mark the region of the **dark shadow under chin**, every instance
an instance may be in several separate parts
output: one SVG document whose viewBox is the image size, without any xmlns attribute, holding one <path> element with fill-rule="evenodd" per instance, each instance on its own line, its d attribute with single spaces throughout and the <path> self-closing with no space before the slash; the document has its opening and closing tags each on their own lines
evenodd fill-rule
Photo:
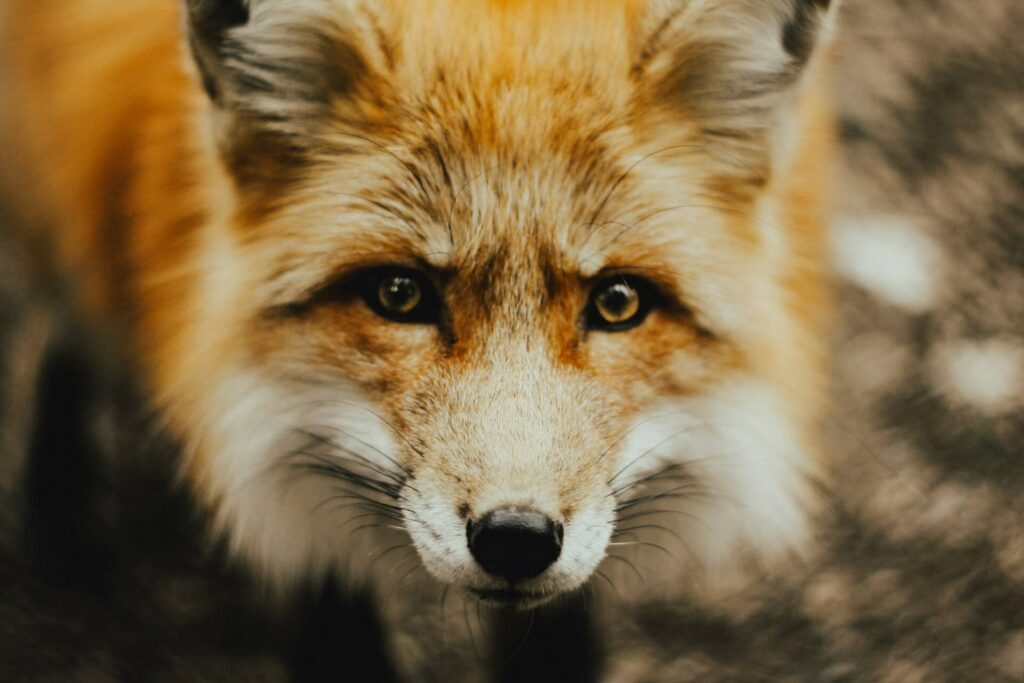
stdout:
<svg viewBox="0 0 1024 683">
<path fill-rule="evenodd" d="M 535 609 L 521 608 L 491 610 L 489 669 L 495 681 L 506 683 L 525 681 L 559 681 L 565 683 L 598 681 L 604 669 L 604 649 L 588 601 L 592 599 L 584 592 L 574 592 L 548 601 Z"/>
<path fill-rule="evenodd" d="M 527 610 L 535 608 L 550 602 L 559 596 L 555 593 L 543 594 L 520 590 L 512 588 L 504 589 L 471 589 L 470 593 L 484 604 L 495 608 L 517 610 Z"/>
</svg>

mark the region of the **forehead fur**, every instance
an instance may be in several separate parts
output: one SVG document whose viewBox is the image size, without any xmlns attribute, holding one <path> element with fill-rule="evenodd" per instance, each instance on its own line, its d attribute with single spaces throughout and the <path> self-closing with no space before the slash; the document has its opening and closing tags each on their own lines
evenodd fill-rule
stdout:
<svg viewBox="0 0 1024 683">
<path fill-rule="evenodd" d="M 317 51 L 321 56 L 293 62 L 293 68 L 350 69 L 328 96 L 314 97 L 316 115 L 294 118 L 299 105 L 259 114 L 279 136 L 300 138 L 286 182 L 280 172 L 245 205 L 246 216 L 260 215 L 270 204 L 272 221 L 241 220 L 255 244 L 263 233 L 273 245 L 273 272 L 281 276 L 268 288 L 286 299 L 350 264 L 423 260 L 440 268 L 486 263 L 514 263 L 521 272 L 542 260 L 553 268 L 591 274 L 606 264 L 681 268 L 678 250 L 695 260 L 732 231 L 751 238 L 751 204 L 769 178 L 767 114 L 751 125 L 749 113 L 763 107 L 771 85 L 784 87 L 807 54 L 786 55 L 786 27 L 823 3 L 776 0 L 758 5 L 741 0 L 652 2 L 560 0 L 341 2 L 255 2 L 252 19 L 232 37 L 272 66 L 274 51 Z M 263 72 L 268 97 L 281 98 L 287 87 L 275 81 L 296 76 L 268 66 Z M 256 135 L 248 159 L 258 156 L 265 140 Z M 718 96 L 732 102 L 725 110 L 707 105 Z M 739 106 L 750 87 L 759 103 Z M 633 262 L 616 264 L 615 247 Z M 310 31 L 321 39 L 302 40 Z"/>
</svg>

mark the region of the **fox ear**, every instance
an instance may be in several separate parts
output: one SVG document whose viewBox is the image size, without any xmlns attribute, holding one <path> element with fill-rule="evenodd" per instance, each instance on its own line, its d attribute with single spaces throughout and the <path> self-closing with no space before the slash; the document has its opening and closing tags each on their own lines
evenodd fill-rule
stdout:
<svg viewBox="0 0 1024 683">
<path fill-rule="evenodd" d="M 198 67 L 204 88 L 215 102 L 219 101 L 223 94 L 223 81 L 226 75 L 224 67 L 225 53 L 224 48 L 227 35 L 230 30 L 246 25 L 250 18 L 249 0 L 185 0 L 187 12 L 188 38 L 192 53 Z"/>
<path fill-rule="evenodd" d="M 750 128 L 761 129 L 773 127 L 779 107 L 794 90 L 819 47 L 828 39 L 831 19 L 839 0 L 665 0 L 659 5 L 669 11 L 654 32 L 651 43 L 644 49 L 641 68 L 653 84 L 657 95 L 681 106 L 703 126 L 734 134 Z"/>
<path fill-rule="evenodd" d="M 273 2 L 266 0 L 186 0 L 189 41 L 205 87 L 215 103 L 223 107 L 259 115 L 262 108 L 269 107 L 274 113 L 267 118 L 282 119 L 328 102 L 335 96 L 349 91 L 366 69 L 365 60 L 356 48 L 358 22 L 340 9 L 326 10 L 311 3 Z"/>
<path fill-rule="evenodd" d="M 188 41 L 202 82 L 216 109 L 216 134 L 224 152 L 240 174 L 273 167 L 254 159 L 254 155 L 301 161 L 316 145 L 318 135 L 336 104 L 351 101 L 370 69 L 359 39 L 364 36 L 358 16 L 332 3 L 305 3 L 294 0 L 186 0 Z"/>
</svg>

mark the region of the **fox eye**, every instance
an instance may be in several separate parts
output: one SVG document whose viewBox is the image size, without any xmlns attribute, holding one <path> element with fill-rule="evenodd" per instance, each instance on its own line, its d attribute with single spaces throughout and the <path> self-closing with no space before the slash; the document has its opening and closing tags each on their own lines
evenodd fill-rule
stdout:
<svg viewBox="0 0 1024 683">
<path fill-rule="evenodd" d="M 422 292 L 417 282 L 411 278 L 403 276 L 393 276 L 382 279 L 379 283 L 377 291 L 379 303 L 384 310 L 397 315 L 406 315 L 416 307 L 422 299 Z"/>
<path fill-rule="evenodd" d="M 650 308 L 653 289 L 650 284 L 640 278 L 619 275 L 599 282 L 592 292 L 587 314 L 587 325 L 592 329 L 607 331 L 619 331 L 629 329 L 638 325 L 644 320 Z"/>
<path fill-rule="evenodd" d="M 363 276 L 363 297 L 369 307 L 380 316 L 393 321 L 411 323 L 427 323 L 436 322 L 438 315 L 438 298 L 434 289 L 426 276 L 420 272 L 412 269 L 395 267 L 387 267 L 373 270 Z"/>
</svg>

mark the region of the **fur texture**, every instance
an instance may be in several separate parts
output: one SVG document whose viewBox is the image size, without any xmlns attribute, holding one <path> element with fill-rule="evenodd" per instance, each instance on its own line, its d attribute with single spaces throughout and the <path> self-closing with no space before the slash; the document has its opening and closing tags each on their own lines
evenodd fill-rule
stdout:
<svg viewBox="0 0 1024 683">
<path fill-rule="evenodd" d="M 835 234 L 839 313 L 831 330 L 838 359 L 826 445 L 837 472 L 825 495 L 829 513 L 812 529 L 817 555 L 762 577 L 757 586 L 706 609 L 661 596 L 637 606 L 618 603 L 598 630 L 610 639 L 603 680 L 679 683 L 747 680 L 1009 682 L 1024 677 L 1024 508 L 1020 494 L 1024 479 L 1020 319 L 1024 319 L 1020 159 L 1024 16 L 1018 0 L 851 0 L 843 5 L 835 64 L 844 161 Z M 25 253 L 6 233 L 23 225 L 12 201 L 2 201 L 0 241 L 0 524 L 3 534 L 0 556 L 0 678 L 12 680 L 287 680 L 283 633 L 256 611 L 265 598 L 242 581 L 225 581 L 199 543 L 204 525 L 179 512 L 184 496 L 169 493 L 163 468 L 175 459 L 154 450 L 148 426 L 117 419 L 117 456 L 103 466 L 105 487 L 90 499 L 46 497 L 54 523 L 69 525 L 56 545 L 16 534 L 24 494 L 19 459 L 32 421 L 56 429 L 33 405 L 48 306 L 26 292 Z M 377 564 L 403 602 L 410 599 L 391 629 L 410 681 L 479 681 L 481 632 L 475 608 L 418 571 L 401 578 L 419 559 L 413 549 L 393 550 Z M 370 658 L 366 614 L 347 606 L 338 612 L 345 628 L 318 622 L 302 636 L 322 642 L 342 680 L 382 680 L 360 672 L 359 663 Z M 547 645 L 578 624 L 546 621 L 542 611 L 529 613 L 529 631 Z M 660 548 L 644 546 L 632 560 L 644 577 L 671 560 Z M 28 545 L 62 561 L 65 573 L 54 579 L 31 562 Z M 645 528 L 636 538 L 685 556 L 672 534 Z M 106 558 L 105 586 L 82 585 L 89 561 Z M 541 660 L 549 679 L 567 661 L 563 650 L 548 649 Z M 647 446 L 672 432 L 651 425 Z M 568 671 L 583 679 L 600 661 Z M 57 489 L 70 482 L 66 476 L 51 479 Z M 615 593 L 599 575 L 592 584 Z M 518 648 L 522 633 L 505 633 Z M 60 544 L 78 537 L 78 549 Z"/>
<path fill-rule="evenodd" d="M 683 587 L 802 547 L 815 506 L 814 481 L 823 471 L 813 435 L 823 393 L 823 219 L 828 206 L 829 112 L 820 93 L 824 65 L 813 46 L 828 39 L 828 2 L 721 0 L 638 2 L 475 2 L 237 1 L 128 4 L 107 0 L 7 1 L 8 21 L 31 29 L 12 37 L 6 61 L 17 141 L 40 203 L 53 209 L 58 262 L 84 284 L 84 304 L 96 320 L 123 329 L 152 399 L 172 433 L 186 443 L 185 473 L 235 552 L 279 588 L 334 572 L 371 584 L 382 576 L 376 550 L 409 538 L 430 575 L 464 590 L 483 592 L 504 586 L 474 563 L 466 543 L 466 522 L 500 506 L 530 506 L 566 526 L 562 557 L 546 573 L 521 585 L 525 604 L 578 588 L 629 550 L 646 514 L 678 536 L 686 553 L 665 566 L 663 586 Z M 369 268 L 386 264 L 419 269 L 437 290 L 442 313 L 435 326 L 385 321 L 344 286 Z M 661 294 L 642 326 L 616 333 L 588 330 L 582 319 L 594 284 L 617 273 L 643 277 Z M 452 41 L 453 26 L 474 28 Z"/>
</svg>

